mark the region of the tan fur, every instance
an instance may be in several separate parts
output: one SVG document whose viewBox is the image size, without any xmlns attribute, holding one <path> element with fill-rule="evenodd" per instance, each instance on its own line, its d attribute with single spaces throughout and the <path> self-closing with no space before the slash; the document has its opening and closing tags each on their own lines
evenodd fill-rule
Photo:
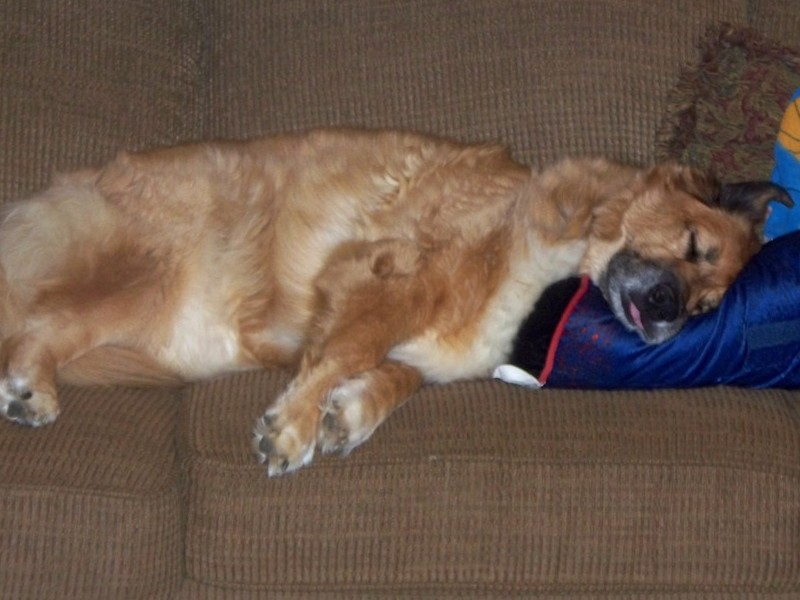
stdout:
<svg viewBox="0 0 800 600">
<path fill-rule="evenodd" d="M 272 475 L 292 470 L 310 461 L 315 449 L 348 452 L 359 444 L 422 382 L 485 376 L 508 356 L 517 328 L 543 289 L 555 280 L 581 272 L 597 277 L 622 246 L 674 264 L 691 287 L 690 309 L 714 304 L 758 244 L 752 224 L 699 202 L 695 172 L 672 166 L 649 171 L 620 166 L 604 160 L 566 160 L 539 173 L 512 161 L 504 149 L 489 145 L 468 145 L 397 131 L 327 130 L 240 142 L 205 143 L 119 156 L 107 166 L 66 176 L 35 198 L 8 208 L 0 232 L 2 367 L 0 410 L 11 419 L 35 425 L 51 422 L 57 415 L 56 373 L 78 382 L 173 382 L 241 369 L 296 365 L 297 377 L 257 425 L 253 445 Z M 685 264 L 687 222 L 694 225 L 705 245 L 716 247 L 716 265 Z"/>
</svg>

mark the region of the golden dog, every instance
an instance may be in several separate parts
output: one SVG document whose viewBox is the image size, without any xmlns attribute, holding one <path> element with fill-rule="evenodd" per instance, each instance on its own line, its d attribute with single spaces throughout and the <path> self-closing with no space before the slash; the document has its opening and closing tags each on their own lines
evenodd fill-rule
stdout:
<svg viewBox="0 0 800 600">
<path fill-rule="evenodd" d="M 310 462 L 316 450 L 347 453 L 367 439 L 387 415 L 422 384 L 486 376 L 507 357 L 520 324 L 549 283 L 582 272 L 600 285 L 618 317 L 646 340 L 658 343 L 676 333 L 688 316 L 715 307 L 742 266 L 760 247 L 759 233 L 770 198 L 791 203 L 784 191 L 766 182 L 723 186 L 697 171 L 671 164 L 643 170 L 600 160 L 566 160 L 540 172 L 513 162 L 505 150 L 494 145 L 469 145 L 398 131 L 325 130 L 239 142 L 201 143 L 135 154 L 122 153 L 104 168 L 66 175 L 38 196 L 7 208 L 0 231 L 1 340 L 0 413 L 10 420 L 31 425 L 49 424 L 59 414 L 55 381 L 155 383 L 206 377 L 233 370 L 294 365 L 297 375 L 254 428 L 253 447 L 272 475 L 293 471 Z"/>
</svg>

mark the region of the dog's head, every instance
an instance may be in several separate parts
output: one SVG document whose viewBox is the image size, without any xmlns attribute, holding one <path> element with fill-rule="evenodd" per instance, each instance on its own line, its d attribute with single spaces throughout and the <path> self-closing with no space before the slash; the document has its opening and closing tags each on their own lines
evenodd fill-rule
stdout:
<svg viewBox="0 0 800 600">
<path fill-rule="evenodd" d="M 784 189 L 770 182 L 751 182 L 722 185 L 714 178 L 690 168 L 673 165 L 662 165 L 647 172 L 624 196 L 603 204 L 595 211 L 592 236 L 583 268 L 600 288 L 618 318 L 649 343 L 659 343 L 675 335 L 690 316 L 706 312 L 718 306 L 725 292 L 744 265 L 761 246 L 761 234 L 769 201 L 776 200 L 792 207 L 792 200 Z"/>
</svg>

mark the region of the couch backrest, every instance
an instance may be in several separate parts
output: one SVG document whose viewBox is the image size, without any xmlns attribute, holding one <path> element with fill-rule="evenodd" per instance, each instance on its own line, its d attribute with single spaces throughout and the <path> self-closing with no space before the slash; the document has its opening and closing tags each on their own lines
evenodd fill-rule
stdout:
<svg viewBox="0 0 800 600">
<path fill-rule="evenodd" d="M 800 44 L 800 4 L 795 0 L 651 0 L 403 0 L 188 0 L 165 2 L 158 0 L 4 0 L 0 5 L 0 201 L 27 194 L 46 183 L 52 172 L 106 160 L 120 147 L 138 148 L 206 137 L 240 137 L 335 124 L 412 128 L 469 140 L 496 140 L 511 146 L 519 160 L 540 164 L 567 154 L 600 154 L 637 163 L 652 161 L 654 132 L 663 114 L 666 92 L 674 85 L 680 66 L 696 58 L 696 44 L 707 25 L 720 20 L 751 24 L 784 43 Z"/>
<path fill-rule="evenodd" d="M 104 161 L 122 147 L 137 148 L 168 143 L 199 135 L 197 103 L 199 86 L 200 30 L 188 2 L 80 0 L 3 0 L 0 9 L 0 200 L 7 200 L 31 193 L 48 182 L 54 170 L 63 171 Z"/>
<path fill-rule="evenodd" d="M 663 112 L 666 93 L 674 85 L 680 66 L 696 58 L 696 44 L 708 24 L 719 21 L 763 23 L 773 29 L 780 26 L 786 37 L 800 35 L 800 6 L 779 2 L 710 1 L 530 0 L 409 1 L 349 0 L 339 2 L 287 1 L 212 0 L 214 86 L 210 90 L 209 134 L 235 136 L 336 123 L 420 129 L 467 139 L 496 139 L 512 146 L 520 159 L 529 162 L 549 161 L 566 154 L 602 154 L 639 163 L 653 159 L 653 135 Z"/>
</svg>

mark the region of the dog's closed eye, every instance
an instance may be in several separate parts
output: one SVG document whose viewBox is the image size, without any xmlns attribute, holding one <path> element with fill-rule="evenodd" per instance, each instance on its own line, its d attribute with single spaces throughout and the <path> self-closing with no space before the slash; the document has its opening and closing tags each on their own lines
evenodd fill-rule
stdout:
<svg viewBox="0 0 800 600">
<path fill-rule="evenodd" d="M 697 239 L 697 233 L 695 229 L 690 227 L 689 230 L 688 245 L 685 256 L 686 260 L 691 263 L 695 263 L 699 261 L 699 253 Z"/>
<path fill-rule="evenodd" d="M 713 247 L 705 248 L 700 243 L 697 230 L 693 227 L 688 228 L 689 233 L 685 258 L 686 262 L 695 263 L 705 262 L 713 265 L 718 261 L 720 253 L 718 248 Z"/>
</svg>

